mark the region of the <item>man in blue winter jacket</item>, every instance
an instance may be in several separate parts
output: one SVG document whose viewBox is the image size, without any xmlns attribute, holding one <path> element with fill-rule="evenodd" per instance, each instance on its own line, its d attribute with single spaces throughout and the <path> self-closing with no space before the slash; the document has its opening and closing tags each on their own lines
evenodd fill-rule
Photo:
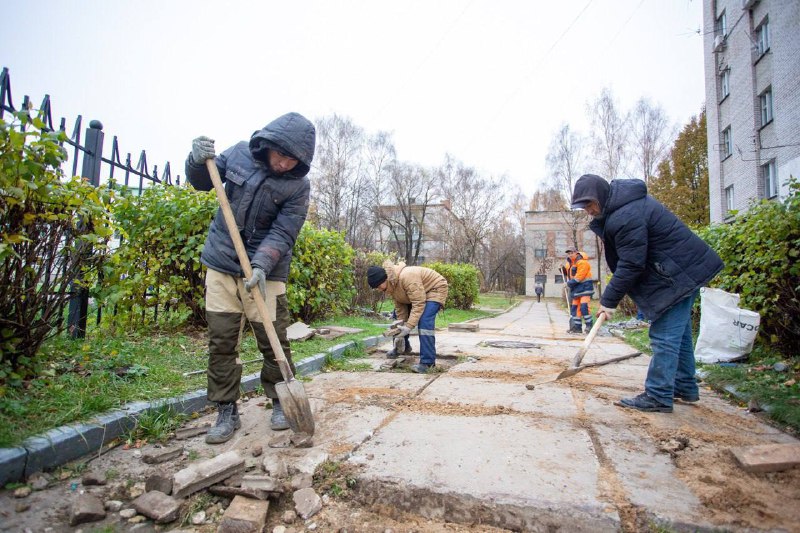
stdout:
<svg viewBox="0 0 800 533">
<path fill-rule="evenodd" d="M 686 402 L 699 401 L 699 390 L 695 376 L 695 363 L 692 332 L 691 310 L 700 288 L 710 282 L 724 266 L 720 257 L 672 213 L 647 193 L 646 183 L 637 179 L 625 179 L 608 182 L 599 176 L 588 174 L 577 179 L 572 196 L 572 208 L 583 208 L 593 218 L 589 228 L 604 241 L 606 260 L 613 276 L 603 292 L 597 317 L 603 312 L 610 319 L 623 296 L 628 293 L 650 324 L 649 335 L 653 354 L 645 383 L 645 392 L 635 397 L 621 399 L 616 405 L 650 412 L 672 412 L 674 398 Z"/>
<path fill-rule="evenodd" d="M 315 126 L 299 113 L 289 113 L 279 117 L 252 135 L 249 141 L 243 141 L 216 155 L 213 140 L 207 137 L 193 139 L 191 152 L 186 161 L 186 176 L 196 189 L 207 191 L 214 187 L 204 161 L 213 159 L 224 183 L 227 196 L 253 269 L 252 277 L 246 280 L 221 210 L 216 215 L 211 224 L 200 261 L 208 267 L 206 279 L 206 313 L 209 335 L 208 400 L 217 404 L 218 416 L 215 425 L 206 434 L 206 443 L 226 442 L 241 425 L 236 402 L 239 397 L 242 362 L 239 356 L 239 341 L 244 326 L 249 320 L 263 358 L 260 380 L 266 394 L 272 401 L 271 429 L 282 430 L 289 428 L 274 386 L 283 379 L 251 292 L 254 287 L 262 293 L 287 360 L 294 371 L 287 334 L 290 319 L 286 289 L 293 247 L 307 215 L 310 193 L 308 174 L 315 150 Z"/>
</svg>

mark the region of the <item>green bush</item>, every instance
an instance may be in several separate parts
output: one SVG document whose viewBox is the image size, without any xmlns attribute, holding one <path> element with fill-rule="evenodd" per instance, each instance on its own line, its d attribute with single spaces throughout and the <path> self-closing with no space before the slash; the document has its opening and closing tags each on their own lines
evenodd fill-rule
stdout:
<svg viewBox="0 0 800 533">
<path fill-rule="evenodd" d="M 729 224 L 714 225 L 701 231 L 700 235 L 716 250 L 726 264 L 724 268 L 713 284 L 724 290 L 741 295 L 740 306 L 758 312 L 761 316 L 760 340 L 765 340 L 788 355 L 796 356 L 800 351 L 800 255 L 800 188 L 795 180 L 791 180 L 789 197 L 781 202 L 763 200 Z"/>
<path fill-rule="evenodd" d="M 140 197 L 125 189 L 114 207 L 114 219 L 121 238 L 121 243 L 105 266 L 99 298 L 104 305 L 114 307 L 116 324 L 125 321 L 132 324 L 140 315 L 139 310 L 156 306 L 171 307 L 178 312 L 188 310 L 188 322 L 192 325 L 205 325 L 204 292 L 205 267 L 199 262 L 209 225 L 219 205 L 213 192 L 200 192 L 188 187 L 163 185 L 154 185 L 143 191 Z"/>
<path fill-rule="evenodd" d="M 42 120 L 30 118 L 25 112 L 18 112 L 12 124 L 0 119 L 0 280 L 0 382 L 14 385 L 43 371 L 43 362 L 37 354 L 42 342 L 64 329 L 63 312 L 73 286 L 93 277 L 103 258 L 103 251 L 111 234 L 108 209 L 111 195 L 105 187 L 96 188 L 79 177 L 65 179 L 60 166 L 66 159 L 66 153 L 58 143 L 68 140 L 63 132 L 47 132 Z"/>
<path fill-rule="evenodd" d="M 447 279 L 448 283 L 448 296 L 445 308 L 453 308 L 466 310 L 470 309 L 477 299 L 480 285 L 479 278 L 480 275 L 478 270 L 474 265 L 459 263 L 450 264 L 438 262 L 423 265 L 436 271 Z"/>
<path fill-rule="evenodd" d="M 290 311 L 296 317 L 307 323 L 345 311 L 348 307 L 355 293 L 352 266 L 354 252 L 351 246 L 346 243 L 342 233 L 323 229 L 317 229 L 306 223 L 301 230 L 294 248 L 287 290 Z"/>
</svg>

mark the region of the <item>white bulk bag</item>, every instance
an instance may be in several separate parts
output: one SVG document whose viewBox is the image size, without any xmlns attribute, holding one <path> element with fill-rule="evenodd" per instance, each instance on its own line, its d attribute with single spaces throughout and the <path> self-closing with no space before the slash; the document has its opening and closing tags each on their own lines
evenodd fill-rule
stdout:
<svg viewBox="0 0 800 533">
<path fill-rule="evenodd" d="M 701 288 L 701 307 L 700 330 L 695 349 L 695 357 L 697 361 L 705 363 L 725 362 L 738 359 L 750 353 L 760 325 L 760 315 L 756 312 L 739 308 L 739 295 L 712 288 Z"/>
</svg>

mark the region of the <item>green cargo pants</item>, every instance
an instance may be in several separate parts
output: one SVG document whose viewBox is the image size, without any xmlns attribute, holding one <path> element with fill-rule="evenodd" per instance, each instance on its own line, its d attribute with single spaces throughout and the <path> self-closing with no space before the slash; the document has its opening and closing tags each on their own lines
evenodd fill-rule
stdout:
<svg viewBox="0 0 800 533">
<path fill-rule="evenodd" d="M 244 289 L 243 280 L 208 269 L 206 279 L 206 307 L 209 336 L 209 355 L 207 377 L 208 382 L 207 397 L 210 402 L 233 402 L 239 399 L 242 370 L 242 361 L 239 355 L 241 337 L 248 322 L 256 337 L 258 348 L 263 357 L 260 379 L 267 397 L 277 399 L 275 384 L 283 380 L 279 367 L 275 361 L 275 357 L 252 295 Z M 284 282 L 267 281 L 267 307 L 285 355 L 294 373 L 295 368 L 292 361 L 290 346 L 287 337 L 287 329 L 291 323 Z"/>
</svg>

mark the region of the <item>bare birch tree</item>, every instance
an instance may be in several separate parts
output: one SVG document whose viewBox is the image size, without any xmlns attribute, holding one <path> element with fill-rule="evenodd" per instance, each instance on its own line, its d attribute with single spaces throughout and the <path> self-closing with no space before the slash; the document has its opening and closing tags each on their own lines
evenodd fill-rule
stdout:
<svg viewBox="0 0 800 533">
<path fill-rule="evenodd" d="M 437 173 L 442 195 L 449 203 L 448 227 L 442 233 L 448 237 L 450 261 L 479 264 L 479 254 L 486 245 L 486 238 L 503 210 L 505 198 L 501 180 L 481 177 L 474 168 L 465 166 L 448 155 L 443 165 L 439 168 Z"/>
<path fill-rule="evenodd" d="M 604 87 L 597 99 L 589 104 L 588 111 L 592 127 L 591 135 L 594 153 L 603 177 L 608 181 L 622 176 L 625 173 L 628 131 L 627 117 L 621 111 L 610 89 Z"/>
<path fill-rule="evenodd" d="M 636 175 L 648 183 L 655 174 L 659 164 L 668 154 L 675 133 L 661 105 L 653 105 L 647 98 L 641 98 L 630 114 L 631 153 L 636 163 L 637 170 Z"/>
<path fill-rule="evenodd" d="M 353 220 L 347 216 L 354 210 L 353 202 L 357 202 L 362 188 L 361 155 L 364 132 L 349 119 L 335 114 L 317 120 L 317 145 L 315 161 L 316 170 L 312 180 L 313 194 L 316 207 L 316 213 L 320 226 L 328 229 L 350 233 L 349 225 Z"/>
<path fill-rule="evenodd" d="M 387 186 L 382 200 L 375 210 L 377 222 L 385 229 L 387 244 L 403 258 L 408 265 L 417 264 L 425 237 L 426 224 L 429 208 L 435 197 L 433 174 L 422 167 L 399 162 L 391 166 Z"/>
</svg>

